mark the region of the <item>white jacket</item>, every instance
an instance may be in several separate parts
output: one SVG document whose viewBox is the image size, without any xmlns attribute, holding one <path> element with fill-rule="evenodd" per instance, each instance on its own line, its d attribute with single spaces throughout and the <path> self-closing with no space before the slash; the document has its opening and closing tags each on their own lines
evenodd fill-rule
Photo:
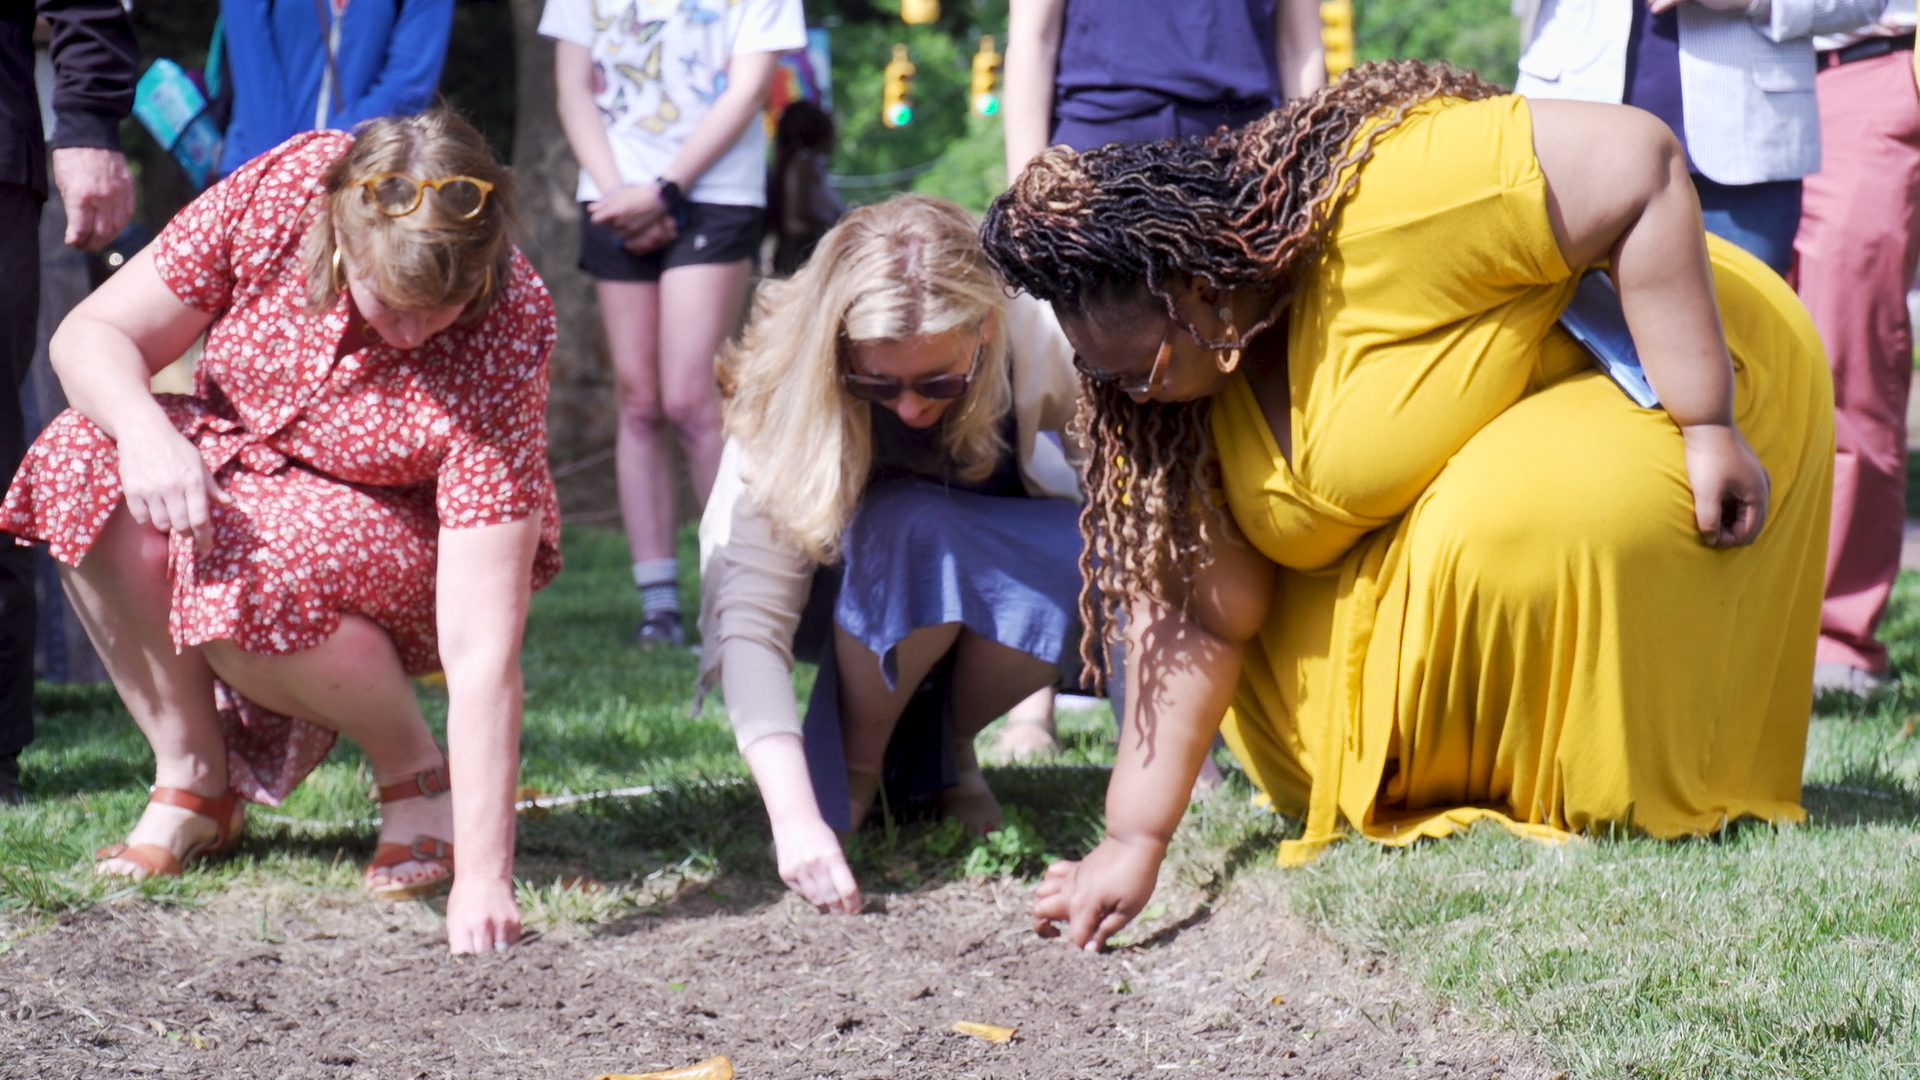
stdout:
<svg viewBox="0 0 1920 1080">
<path fill-rule="evenodd" d="M 1727 185 L 1798 179 L 1819 169 L 1820 161 L 1818 113 L 1814 92 L 1815 58 L 1812 35 L 1849 31 L 1875 20 L 1888 0 L 1761 0 L 1754 16 L 1717 11 L 1687 0 L 1677 6 L 1685 137 L 1694 167 L 1708 178 Z M 1516 92 L 1527 96 L 1619 103 L 1624 95 L 1628 40 L 1641 0 L 1538 0 L 1534 36 L 1521 58 Z"/>
<path fill-rule="evenodd" d="M 698 683 L 702 694 L 720 684 L 740 750 L 767 734 L 800 733 L 801 723 L 791 685 L 794 637 L 817 565 L 761 513 L 745 482 L 745 453 L 737 441 L 729 438 L 700 525 L 700 557 L 703 595 L 700 625 L 704 644 Z M 1020 475 L 1030 496 L 1081 500 L 1076 465 L 1082 453 L 1066 432 L 1077 403 L 1080 382 L 1072 366 L 1072 352 L 1049 306 L 1023 294 L 1007 302 L 1003 310 L 1007 323 Z"/>
</svg>

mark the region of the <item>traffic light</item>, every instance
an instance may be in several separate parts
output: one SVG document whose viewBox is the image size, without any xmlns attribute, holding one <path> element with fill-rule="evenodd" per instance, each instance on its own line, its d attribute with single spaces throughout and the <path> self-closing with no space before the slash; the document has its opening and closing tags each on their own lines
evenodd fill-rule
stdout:
<svg viewBox="0 0 1920 1080">
<path fill-rule="evenodd" d="M 1335 79 L 1355 65 L 1354 14 L 1352 0 L 1324 0 L 1320 7 L 1325 65 L 1329 80 Z"/>
<path fill-rule="evenodd" d="M 982 35 L 978 50 L 972 59 L 971 102 L 974 113 L 982 117 L 992 117 L 998 115 L 1000 108 L 999 79 L 1003 56 L 996 50 L 994 38 L 990 35 Z"/>
<path fill-rule="evenodd" d="M 917 25 L 932 23 L 940 18 L 940 0 L 901 0 L 901 16 L 904 23 Z"/>
<path fill-rule="evenodd" d="M 906 44 L 894 44 L 891 61 L 884 68 L 882 123 L 889 128 L 903 128 L 913 120 L 912 81 L 916 69 L 910 58 Z"/>
</svg>

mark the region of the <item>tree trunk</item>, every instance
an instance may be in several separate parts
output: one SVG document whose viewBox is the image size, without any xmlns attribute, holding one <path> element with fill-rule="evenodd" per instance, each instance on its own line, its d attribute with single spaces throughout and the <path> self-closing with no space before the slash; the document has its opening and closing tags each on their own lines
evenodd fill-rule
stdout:
<svg viewBox="0 0 1920 1080">
<path fill-rule="evenodd" d="M 511 0 L 515 42 L 517 101 L 513 158 L 521 222 L 520 247 L 540 273 L 553 297 L 557 319 L 557 339 L 552 358 L 552 388 L 548 410 L 550 456 L 557 463 L 570 462 L 612 444 L 615 418 L 612 376 L 591 279 L 577 268 L 580 210 L 574 194 L 578 168 L 558 120 L 552 43 L 536 32 L 544 0 Z"/>
</svg>

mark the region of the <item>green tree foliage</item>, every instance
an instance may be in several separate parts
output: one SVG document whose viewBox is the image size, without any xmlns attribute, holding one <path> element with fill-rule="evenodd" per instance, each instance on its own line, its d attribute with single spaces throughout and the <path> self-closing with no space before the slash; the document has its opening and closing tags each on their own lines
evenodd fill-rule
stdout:
<svg viewBox="0 0 1920 1080">
<path fill-rule="evenodd" d="M 993 34 L 1005 48 L 1006 0 L 943 0 L 940 21 L 926 26 L 908 26 L 899 20 L 899 0 L 807 0 L 809 21 L 831 32 L 833 109 L 840 136 L 833 164 L 838 175 L 873 180 L 844 187 L 841 194 L 851 202 L 873 201 L 907 189 L 948 197 L 978 212 L 1005 185 L 1000 120 L 971 117 L 968 107 L 969 61 L 982 33 Z M 1361 59 L 1413 58 L 1448 62 L 1510 87 L 1515 78 L 1518 51 L 1517 26 L 1506 0 L 1355 0 L 1357 51 Z M 915 120 L 904 129 L 887 129 L 880 121 L 881 73 L 895 43 L 907 43 L 916 66 Z M 1177 16 L 1178 6 L 1169 6 L 1169 18 Z"/>
<path fill-rule="evenodd" d="M 1511 87 L 1516 77 L 1519 48 L 1517 20 L 1511 14 L 1509 0 L 1355 0 L 1356 53 L 1361 61 L 1401 58 L 1441 61 L 1476 72 L 1502 86 Z"/>
<path fill-rule="evenodd" d="M 1004 43 L 1007 0 L 943 0 L 940 21 L 911 27 L 899 19 L 899 0 L 808 0 L 809 22 L 827 28 L 831 34 L 833 111 L 838 133 L 834 170 L 845 177 L 894 178 L 889 182 L 845 187 L 841 194 L 852 202 L 870 201 L 909 189 L 930 191 L 981 208 L 999 185 L 980 173 L 990 162 L 1000 174 L 998 122 L 974 119 L 969 111 L 970 61 L 983 32 Z M 880 120 L 882 73 L 896 43 L 908 45 L 915 66 L 913 122 L 904 128 L 888 129 Z"/>
</svg>

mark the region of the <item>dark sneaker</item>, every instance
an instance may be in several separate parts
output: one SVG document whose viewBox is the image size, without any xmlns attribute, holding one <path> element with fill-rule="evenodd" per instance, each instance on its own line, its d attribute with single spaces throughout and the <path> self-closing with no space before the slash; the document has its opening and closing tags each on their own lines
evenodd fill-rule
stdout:
<svg viewBox="0 0 1920 1080">
<path fill-rule="evenodd" d="M 677 612 L 662 612 L 644 619 L 635 630 L 634 639 L 644 650 L 660 646 L 679 648 L 685 646 L 686 640 L 681 614 Z"/>
<path fill-rule="evenodd" d="M 23 803 L 24 799 L 19 790 L 19 765 L 16 757 L 6 756 L 0 758 L 0 805 L 18 806 Z"/>
</svg>

